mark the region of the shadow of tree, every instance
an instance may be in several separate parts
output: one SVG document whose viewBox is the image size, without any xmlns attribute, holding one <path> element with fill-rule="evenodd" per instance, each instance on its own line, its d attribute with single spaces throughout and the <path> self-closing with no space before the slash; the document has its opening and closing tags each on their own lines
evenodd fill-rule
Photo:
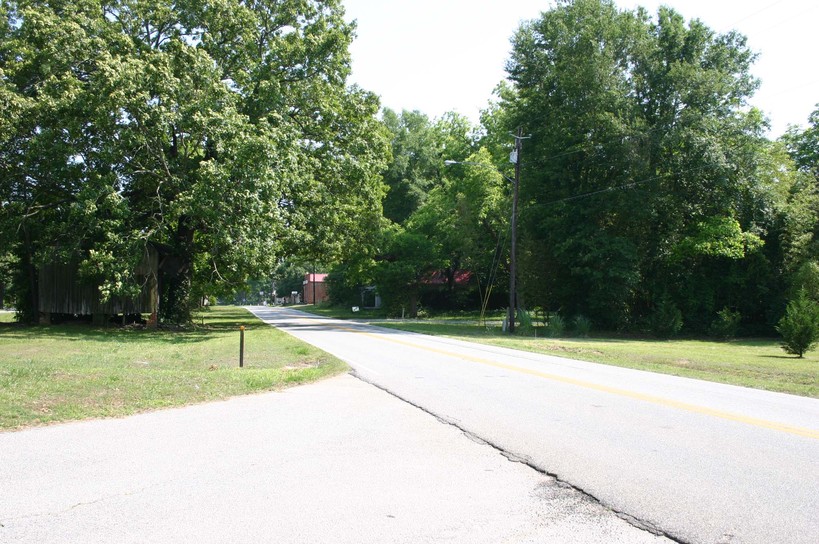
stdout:
<svg viewBox="0 0 819 544">
<path fill-rule="evenodd" d="M 40 339 L 53 339 L 67 342 L 88 341 L 104 343 L 126 343 L 150 341 L 154 342 L 174 344 L 203 342 L 214 335 L 234 331 L 238 334 L 242 325 L 246 331 L 260 330 L 269 326 L 239 307 L 238 309 L 220 309 L 217 315 L 205 312 L 196 316 L 194 323 L 186 327 L 170 328 L 161 327 L 155 330 L 137 326 L 98 326 L 76 323 L 53 325 L 28 325 L 16 323 L 0 323 L 0 339 L 10 339 L 23 340 L 35 336 Z"/>
</svg>

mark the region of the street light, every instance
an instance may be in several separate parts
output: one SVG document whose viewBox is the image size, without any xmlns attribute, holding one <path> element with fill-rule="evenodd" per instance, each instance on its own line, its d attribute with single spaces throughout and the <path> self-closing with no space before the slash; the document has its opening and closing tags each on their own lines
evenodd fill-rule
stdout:
<svg viewBox="0 0 819 544">
<path fill-rule="evenodd" d="M 508 331 L 511 335 L 515 330 L 516 306 L 516 279 L 517 213 L 520 172 L 520 146 L 521 138 L 520 130 L 516 140 L 515 150 L 510 155 L 510 160 L 515 166 L 515 178 L 513 179 L 499 172 L 506 180 L 512 183 L 513 187 L 513 194 L 511 218 L 510 276 L 509 309 L 507 315 Z M 449 160 L 445 160 L 443 164 L 448 165 L 460 164 L 484 167 L 495 169 L 492 165 L 484 163 Z"/>
</svg>

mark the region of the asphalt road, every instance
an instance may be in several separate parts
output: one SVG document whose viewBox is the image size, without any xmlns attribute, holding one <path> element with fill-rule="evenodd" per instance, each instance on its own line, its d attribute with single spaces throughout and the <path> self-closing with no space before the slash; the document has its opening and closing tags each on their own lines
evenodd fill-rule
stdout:
<svg viewBox="0 0 819 544">
<path fill-rule="evenodd" d="M 819 543 L 819 400 L 594 364 L 320 318 L 289 309 L 256 307 L 251 310 L 262 319 L 347 361 L 359 377 L 456 426 L 599 500 L 603 505 L 680 542 L 711 544 Z"/>
<path fill-rule="evenodd" d="M 466 544 L 530 543 L 583 544 L 671 544 L 668 540 L 637 529 L 587 497 L 473 439 L 460 431 L 360 380 L 345 375 L 311 385 L 270 393 L 116 419 L 86 421 L 0 434 L 0 543 L 31 544 L 211 544 L 285 544 L 439 543 Z"/>
</svg>

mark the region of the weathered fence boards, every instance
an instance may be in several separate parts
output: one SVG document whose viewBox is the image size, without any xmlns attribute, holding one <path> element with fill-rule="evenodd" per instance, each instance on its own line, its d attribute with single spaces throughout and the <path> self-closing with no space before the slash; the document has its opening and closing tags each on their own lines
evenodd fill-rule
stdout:
<svg viewBox="0 0 819 544">
<path fill-rule="evenodd" d="M 154 314 L 157 309 L 158 291 L 157 287 L 158 267 L 158 256 L 156 251 L 149 251 L 142 263 L 135 272 L 138 280 L 142 286 L 139 296 L 132 298 L 112 297 L 106 301 L 102 300 L 98 284 L 80 278 L 76 264 L 49 264 L 41 267 L 39 271 L 39 312 L 46 314 L 72 314 L 83 315 L 106 314 L 110 315 L 125 314 Z"/>
</svg>

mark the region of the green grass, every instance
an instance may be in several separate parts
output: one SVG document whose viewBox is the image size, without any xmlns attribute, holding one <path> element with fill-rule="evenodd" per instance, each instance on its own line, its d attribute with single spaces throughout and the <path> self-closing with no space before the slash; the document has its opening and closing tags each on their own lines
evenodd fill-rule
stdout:
<svg viewBox="0 0 819 544">
<path fill-rule="evenodd" d="M 775 339 L 746 339 L 729 341 L 695 340 L 664 340 L 607 338 L 559 339 L 504 335 L 497 326 L 486 327 L 473 324 L 428 322 L 421 321 L 379 322 L 380 326 L 428 334 L 439 335 L 504 347 L 624 367 L 812 397 L 819 398 L 819 352 L 809 352 L 803 360 L 786 355 Z"/>
<path fill-rule="evenodd" d="M 293 309 L 300 310 L 325 317 L 341 319 L 356 319 L 377 320 L 391 318 L 400 318 L 400 316 L 388 315 L 386 309 L 361 309 L 354 313 L 350 307 L 331 306 L 326 304 L 315 305 L 307 304 L 294 306 Z M 476 322 L 481 318 L 479 311 L 452 311 L 425 315 L 424 320 L 447 322 L 457 322 L 461 321 Z M 500 324 L 504 317 L 505 311 L 494 311 L 486 314 L 483 319 L 489 323 Z M 406 317 L 409 321 L 416 322 L 413 318 Z"/>
<path fill-rule="evenodd" d="M 387 316 L 383 309 L 365 309 L 361 308 L 358 312 L 353 312 L 351 307 L 330 306 L 325 304 L 311 305 L 313 304 L 307 304 L 303 305 L 296 305 L 291 308 L 326 317 L 341 319 L 383 319 Z"/>
<path fill-rule="evenodd" d="M 272 390 L 317 380 L 347 370 L 343 362 L 261 322 L 243 308 L 215 307 L 197 317 L 197 327 L 188 331 L 155 331 L 113 327 L 99 328 L 83 325 L 70 325 L 23 327 L 10 323 L 12 314 L 0 314 L 0 429 L 8 430 L 54 422 L 89 418 L 122 416 L 142 411 L 225 398 L 231 396 Z M 244 368 L 238 369 L 240 324 L 246 326 Z"/>
</svg>

